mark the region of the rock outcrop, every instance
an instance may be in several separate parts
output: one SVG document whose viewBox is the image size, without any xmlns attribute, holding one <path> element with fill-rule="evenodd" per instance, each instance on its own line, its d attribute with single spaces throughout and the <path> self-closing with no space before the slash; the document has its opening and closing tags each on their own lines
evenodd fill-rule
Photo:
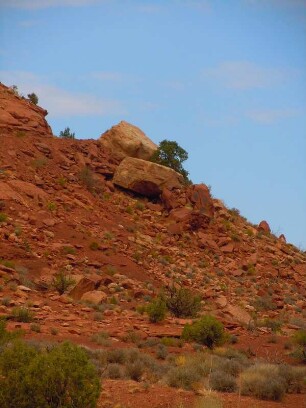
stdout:
<svg viewBox="0 0 306 408">
<path fill-rule="evenodd" d="M 99 140 L 102 146 L 108 149 L 113 157 L 119 160 L 121 160 L 127 157 L 133 157 L 145 160 L 149 159 L 158 147 L 145 135 L 145 133 L 137 127 L 124 121 L 122 121 L 102 134 Z"/>
<path fill-rule="evenodd" d="M 15 94 L 13 90 L 0 83 L 0 132 L 13 133 L 18 137 L 25 136 L 27 132 L 31 132 L 32 135 L 40 135 L 38 136 L 48 137 L 52 136 L 52 131 L 45 118 L 48 113 L 46 110 L 30 102 L 30 101 Z"/>
<path fill-rule="evenodd" d="M 148 197 L 154 197 L 159 195 L 165 187 L 170 190 L 176 188 L 182 188 L 184 181 L 183 176 L 173 170 L 173 169 L 140 159 L 128 157 L 121 162 L 116 171 L 112 182 L 117 185 Z"/>
<path fill-rule="evenodd" d="M 268 225 L 267 221 L 263 220 L 263 222 L 262 220 L 258 226 L 258 231 L 265 233 L 270 233 L 271 231 L 269 224 Z"/>
</svg>

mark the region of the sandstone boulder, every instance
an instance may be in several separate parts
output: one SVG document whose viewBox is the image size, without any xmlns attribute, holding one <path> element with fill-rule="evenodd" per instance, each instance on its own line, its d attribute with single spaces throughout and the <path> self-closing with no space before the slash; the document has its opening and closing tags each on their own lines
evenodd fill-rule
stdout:
<svg viewBox="0 0 306 408">
<path fill-rule="evenodd" d="M 271 231 L 269 224 L 264 220 L 263 221 L 262 220 L 258 226 L 258 231 L 265 233 L 270 233 Z"/>
<path fill-rule="evenodd" d="M 194 209 L 199 211 L 201 213 L 205 214 L 209 219 L 213 218 L 214 214 L 214 206 L 212 198 L 210 192 L 208 188 L 205 184 L 197 184 L 189 187 L 188 192 L 188 197 L 193 206 Z"/>
<path fill-rule="evenodd" d="M 109 150 L 116 159 L 121 160 L 127 157 L 133 157 L 145 160 L 148 160 L 153 154 L 157 148 L 157 145 L 152 142 L 139 128 L 122 120 L 120 123 L 114 126 L 103 134 L 101 136 L 99 140 L 101 145 Z"/>
<path fill-rule="evenodd" d="M 70 291 L 69 294 L 73 299 L 77 300 L 81 299 L 84 294 L 88 292 L 90 292 L 97 288 L 100 284 L 86 277 L 82 277 Z"/>
<path fill-rule="evenodd" d="M 98 290 L 92 290 L 94 291 L 90 291 L 83 294 L 81 298 L 82 301 L 86 301 L 90 303 L 97 304 L 97 305 L 102 303 L 106 301 L 107 300 L 107 296 L 106 293 L 103 292 Z"/>
<path fill-rule="evenodd" d="M 171 169 L 157 164 L 136 158 L 127 157 L 121 162 L 116 171 L 113 179 L 113 183 L 119 186 L 141 194 L 150 197 L 158 196 L 164 188 L 171 190 L 174 188 L 182 188 L 184 181 L 183 176 Z"/>
</svg>

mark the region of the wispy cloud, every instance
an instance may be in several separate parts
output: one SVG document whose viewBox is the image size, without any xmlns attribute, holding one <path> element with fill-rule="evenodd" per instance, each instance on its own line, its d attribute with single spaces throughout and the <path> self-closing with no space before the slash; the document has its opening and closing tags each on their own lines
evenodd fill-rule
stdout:
<svg viewBox="0 0 306 408">
<path fill-rule="evenodd" d="M 219 65 L 213 68 L 207 68 L 202 71 L 202 77 L 205 79 L 214 80 L 221 85 L 227 88 L 240 90 L 244 90 L 256 88 L 266 88 L 281 83 L 297 74 L 296 70 L 291 69 L 271 68 L 267 68 L 248 61 L 228 61 L 219 64 Z"/>
<path fill-rule="evenodd" d="M 253 5 L 260 5 L 264 6 L 269 5 L 281 7 L 298 8 L 305 8 L 306 10 L 306 0 L 244 0 L 244 2 Z"/>
<path fill-rule="evenodd" d="M 302 110 L 298 109 L 260 109 L 262 110 L 257 110 L 247 111 L 246 116 L 255 122 L 261 124 L 265 124 L 267 125 L 276 123 L 282 120 L 298 116 L 302 114 Z"/>
<path fill-rule="evenodd" d="M 107 2 L 109 0 L 0 0 L 0 6 L 19 8 L 26 9 L 39 9 L 53 7 L 71 7 L 86 6 L 94 4 L 103 3 Z"/>
<path fill-rule="evenodd" d="M 17 85 L 20 92 L 27 96 L 28 93 L 35 92 L 39 98 L 39 104 L 48 110 L 50 117 L 69 116 L 84 116 L 101 115 L 101 116 L 117 114 L 126 114 L 127 112 L 125 108 L 121 102 L 116 100 L 108 100 L 102 99 L 90 94 L 70 92 L 57 86 L 51 84 L 47 82 L 43 78 L 28 72 L 16 72 L 0 71 L 0 75 L 1 79 L 5 84 L 10 85 L 14 84 Z"/>
</svg>

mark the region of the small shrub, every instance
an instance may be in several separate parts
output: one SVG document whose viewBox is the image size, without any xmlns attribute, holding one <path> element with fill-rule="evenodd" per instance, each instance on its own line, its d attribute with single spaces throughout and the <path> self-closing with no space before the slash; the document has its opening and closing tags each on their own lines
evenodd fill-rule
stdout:
<svg viewBox="0 0 306 408">
<path fill-rule="evenodd" d="M 34 93 L 30 93 L 32 94 L 28 94 L 27 96 L 31 103 L 33 103 L 35 105 L 39 104 L 38 103 L 38 98 L 36 94 Z"/>
<path fill-rule="evenodd" d="M 90 243 L 89 247 L 90 249 L 95 251 L 99 249 L 99 243 L 95 241 L 94 241 Z"/>
<path fill-rule="evenodd" d="M 93 192 L 96 185 L 96 181 L 93 173 L 89 167 L 85 166 L 86 167 L 83 167 L 79 174 L 79 178 L 81 182 L 88 190 L 88 191 Z"/>
<path fill-rule="evenodd" d="M 200 381 L 201 375 L 195 367 L 182 365 L 182 366 L 173 367 L 168 373 L 166 379 L 168 385 L 172 387 L 179 388 L 183 388 L 188 390 L 192 389 L 194 384 Z"/>
<path fill-rule="evenodd" d="M 135 209 L 142 211 L 144 211 L 145 207 L 145 204 L 139 201 L 137 201 L 135 205 Z"/>
<path fill-rule="evenodd" d="M 298 345 L 306 347 L 306 330 L 299 330 L 295 333 L 294 338 L 295 341 Z"/>
<path fill-rule="evenodd" d="M 67 183 L 67 179 L 62 176 L 57 179 L 57 182 L 61 187 L 65 187 Z"/>
<path fill-rule="evenodd" d="M 14 307 L 12 311 L 12 319 L 18 322 L 22 322 L 27 323 L 32 321 L 33 319 L 33 312 L 31 312 L 28 308 L 24 307 Z"/>
<path fill-rule="evenodd" d="M 74 279 L 73 279 L 64 272 L 62 271 L 55 275 L 52 281 L 52 285 L 58 292 L 61 295 L 66 292 L 69 288 L 70 287 L 75 284 L 75 283 Z"/>
<path fill-rule="evenodd" d="M 187 324 L 183 329 L 182 338 L 186 340 L 192 340 L 205 345 L 209 348 L 214 348 L 214 347 L 223 343 L 225 339 L 225 335 L 223 326 L 221 322 L 214 317 L 209 315 L 205 315 L 198 320 L 192 323 L 191 325 Z"/>
<path fill-rule="evenodd" d="M 201 298 L 198 296 L 194 296 L 191 291 L 185 288 L 180 287 L 178 288 L 173 285 L 168 288 L 166 294 L 165 299 L 168 310 L 176 317 L 194 317 L 199 312 L 201 305 Z"/>
<path fill-rule="evenodd" d="M 126 355 L 125 350 L 121 349 L 114 349 L 108 351 L 106 357 L 108 363 L 112 363 L 123 364 L 126 360 L 127 356 Z"/>
<path fill-rule="evenodd" d="M 167 308 L 165 301 L 162 297 L 159 296 L 150 303 L 147 308 L 147 313 L 149 317 L 150 322 L 155 323 L 162 321 L 165 319 Z"/>
<path fill-rule="evenodd" d="M 140 381 L 142 376 L 143 375 L 145 370 L 145 366 L 143 362 L 140 360 L 138 360 L 126 366 L 126 373 L 128 377 L 135 381 Z"/>
<path fill-rule="evenodd" d="M 61 251 L 62 253 L 66 255 L 70 254 L 72 255 L 76 254 L 76 249 L 74 247 L 70 246 L 64 246 Z"/>
<path fill-rule="evenodd" d="M 50 329 L 51 334 L 55 336 L 56 335 L 58 334 L 58 329 L 53 327 Z"/>
<path fill-rule="evenodd" d="M 297 367 L 285 364 L 283 364 L 279 366 L 279 373 L 281 377 L 285 380 L 286 384 L 286 392 L 291 393 L 295 393 L 295 394 L 303 392 L 306 388 L 306 367 L 301 367 L 297 366 Z"/>
<path fill-rule="evenodd" d="M 301 330 L 297 331 L 294 337 L 294 341 L 298 344 L 299 348 L 296 353 L 296 356 L 301 360 L 304 362 L 306 362 L 306 330 L 302 329 L 304 330 Z"/>
<path fill-rule="evenodd" d="M 62 130 L 59 135 L 60 138 L 71 139 L 75 139 L 75 133 L 73 133 L 71 132 L 69 127 L 66 127 L 63 132 Z"/>
<path fill-rule="evenodd" d="M 106 347 L 111 345 L 111 342 L 109 338 L 109 334 L 106 332 L 99 332 L 94 334 L 91 339 L 92 341 L 98 344 Z"/>
<path fill-rule="evenodd" d="M 168 355 L 168 351 L 166 346 L 162 344 L 159 344 L 157 347 L 156 353 L 156 357 L 159 359 L 164 360 L 166 359 Z"/>
<path fill-rule="evenodd" d="M 235 391 L 237 386 L 235 377 L 228 373 L 220 370 L 215 370 L 217 371 L 213 371 L 210 377 L 210 385 L 212 389 L 217 391 L 224 392 L 233 392 Z"/>
<path fill-rule="evenodd" d="M 286 389 L 285 384 L 285 380 L 280 376 L 279 371 L 277 366 L 270 364 L 256 364 L 250 367 L 245 371 L 241 375 L 241 395 L 250 395 L 260 399 L 269 400 L 273 400 L 278 401 L 282 399 L 284 395 Z"/>
<path fill-rule="evenodd" d="M 7 214 L 6 214 L 2 212 L 0 212 L 0 223 L 5 222 L 6 222 L 8 217 Z"/>
<path fill-rule="evenodd" d="M 1 300 L 2 305 L 8 307 L 10 305 L 11 299 L 10 297 L 3 297 Z"/>
<path fill-rule="evenodd" d="M 31 331 L 38 333 L 42 332 L 41 331 L 41 326 L 39 324 L 35 323 L 32 323 L 30 327 Z"/>
<path fill-rule="evenodd" d="M 106 376 L 111 379 L 118 379 L 122 378 L 122 369 L 120 365 L 116 363 L 112 364 L 110 364 L 107 368 Z"/>
<path fill-rule="evenodd" d="M 56 210 L 57 208 L 57 207 L 56 203 L 50 201 L 50 202 L 47 203 L 47 209 L 52 212 Z"/>
</svg>

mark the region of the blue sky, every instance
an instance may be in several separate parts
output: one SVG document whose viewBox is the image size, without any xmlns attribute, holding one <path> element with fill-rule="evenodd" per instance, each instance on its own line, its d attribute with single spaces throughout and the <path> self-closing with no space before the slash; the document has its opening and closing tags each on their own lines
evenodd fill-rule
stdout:
<svg viewBox="0 0 306 408">
<path fill-rule="evenodd" d="M 78 138 L 97 138 L 108 128 L 123 119 L 137 125 L 156 143 L 165 138 L 176 141 L 189 152 L 189 158 L 186 167 L 193 182 L 204 182 L 211 185 L 213 195 L 224 200 L 229 207 L 236 207 L 252 222 L 257 223 L 266 218 L 275 234 L 284 233 L 288 241 L 306 249 L 306 0 L 181 0 L 147 1 L 121 0 L 0 0 L 0 80 L 7 85 L 16 84 L 24 95 L 33 91 L 39 96 L 39 104 L 49 111 L 48 120 L 56 135 L 68 125 Z"/>
</svg>

